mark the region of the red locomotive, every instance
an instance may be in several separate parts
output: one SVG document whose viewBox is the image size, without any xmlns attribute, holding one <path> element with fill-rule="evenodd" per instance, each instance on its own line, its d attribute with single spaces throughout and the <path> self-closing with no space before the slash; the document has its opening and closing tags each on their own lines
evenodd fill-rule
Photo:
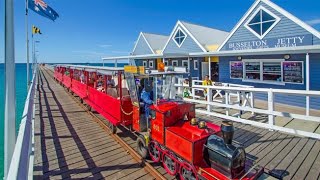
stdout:
<svg viewBox="0 0 320 180">
<path fill-rule="evenodd" d="M 232 144 L 233 130 L 232 122 L 224 122 L 219 126 L 213 123 L 204 121 L 198 121 L 195 116 L 195 105 L 190 103 L 184 102 L 182 97 L 176 89 L 175 84 L 177 81 L 177 77 L 182 76 L 185 72 L 165 71 L 162 69 L 159 71 L 153 71 L 145 70 L 144 67 L 127 66 L 124 68 L 113 68 L 86 66 L 64 65 L 59 65 L 55 67 L 55 79 L 76 94 L 84 101 L 107 119 L 114 134 L 118 125 L 129 126 L 133 133 L 137 134 L 137 150 L 145 159 L 148 155 L 155 162 L 162 162 L 163 166 L 170 175 L 179 175 L 180 179 L 255 179 L 260 176 L 263 171 L 262 167 L 254 165 L 246 156 L 244 148 L 240 145 Z M 150 117 L 145 118 L 144 105 L 141 101 L 140 94 L 142 88 L 149 85 L 153 90 L 153 94 L 154 104 L 150 106 Z"/>
</svg>

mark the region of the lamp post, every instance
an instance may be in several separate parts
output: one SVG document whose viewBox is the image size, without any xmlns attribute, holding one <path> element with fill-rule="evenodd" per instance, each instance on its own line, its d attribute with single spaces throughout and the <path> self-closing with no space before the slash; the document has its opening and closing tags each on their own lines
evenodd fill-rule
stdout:
<svg viewBox="0 0 320 180">
<path fill-rule="evenodd" d="M 15 126 L 16 112 L 16 89 L 15 82 L 16 84 L 15 71 L 15 56 L 14 33 L 14 0 L 5 0 L 5 59 L 5 117 L 4 122 L 5 126 L 4 127 L 5 131 L 4 136 L 4 177 L 6 180 L 14 149 L 16 138 L 16 130 Z"/>
</svg>

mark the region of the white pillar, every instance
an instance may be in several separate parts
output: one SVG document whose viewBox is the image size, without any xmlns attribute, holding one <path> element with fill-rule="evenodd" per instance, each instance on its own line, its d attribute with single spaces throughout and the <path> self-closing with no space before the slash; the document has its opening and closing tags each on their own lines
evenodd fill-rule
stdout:
<svg viewBox="0 0 320 180">
<path fill-rule="evenodd" d="M 15 63 L 14 28 L 14 0 L 5 0 L 5 120 L 5 124 L 4 128 L 5 134 L 4 147 L 5 145 L 4 152 L 4 179 L 6 179 L 10 165 L 14 149 L 16 137 L 16 130 L 15 126 L 16 114 L 16 98 L 15 94 L 16 90 L 15 83 Z"/>
<path fill-rule="evenodd" d="M 208 59 L 209 65 L 209 78 L 211 81 L 211 74 L 212 76 L 211 71 L 211 57 L 210 55 Z"/>
<path fill-rule="evenodd" d="M 310 64 L 309 59 L 309 55 L 307 52 L 306 57 L 306 91 L 309 91 L 310 89 Z M 306 116 L 309 116 L 310 104 L 310 97 L 308 96 L 306 96 Z"/>
<path fill-rule="evenodd" d="M 115 59 L 115 67 L 118 67 L 117 63 L 117 59 Z"/>
</svg>

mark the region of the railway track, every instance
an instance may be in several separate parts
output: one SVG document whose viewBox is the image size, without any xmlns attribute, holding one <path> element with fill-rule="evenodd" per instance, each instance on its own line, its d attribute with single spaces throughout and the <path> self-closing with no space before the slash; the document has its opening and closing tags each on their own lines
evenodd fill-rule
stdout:
<svg viewBox="0 0 320 180">
<path fill-rule="evenodd" d="M 80 98 L 79 98 L 75 96 L 69 91 L 65 88 L 66 93 L 83 109 L 90 115 L 91 115 L 94 121 L 99 124 L 101 128 L 125 149 L 133 158 L 136 161 L 148 172 L 156 179 L 162 180 L 163 179 L 177 179 L 176 177 L 169 175 L 161 165 L 160 163 L 155 163 L 151 161 L 147 160 L 144 160 L 136 151 L 136 135 L 130 132 L 130 131 L 123 127 L 119 126 L 116 134 L 110 133 L 112 132 L 108 125 L 108 121 L 103 117 L 101 115 L 94 111 L 90 110 L 89 106 L 83 103 Z M 42 68 L 42 73 L 44 73 L 45 72 L 48 76 L 54 80 L 53 75 L 53 70 L 50 69 L 45 67 L 46 68 Z"/>
</svg>

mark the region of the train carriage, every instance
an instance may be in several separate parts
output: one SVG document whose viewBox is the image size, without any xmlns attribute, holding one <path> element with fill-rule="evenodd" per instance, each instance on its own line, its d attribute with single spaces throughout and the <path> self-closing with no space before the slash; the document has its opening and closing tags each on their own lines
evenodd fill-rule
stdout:
<svg viewBox="0 0 320 180">
<path fill-rule="evenodd" d="M 81 101 L 85 103 L 95 110 L 103 116 L 109 121 L 109 126 L 115 133 L 116 129 L 116 126 L 121 125 L 127 126 L 131 125 L 132 121 L 132 105 L 131 101 L 123 74 L 123 68 L 101 67 L 97 67 L 74 65 L 59 65 L 55 68 L 57 72 L 56 75 L 57 79 L 67 88 L 71 90 L 74 94 L 80 97 Z M 62 80 L 60 77 L 62 74 Z"/>
<path fill-rule="evenodd" d="M 55 65 L 54 72 L 54 78 L 61 83 L 62 83 L 62 79 L 64 72 L 65 68 L 64 67 L 56 66 Z"/>
</svg>

